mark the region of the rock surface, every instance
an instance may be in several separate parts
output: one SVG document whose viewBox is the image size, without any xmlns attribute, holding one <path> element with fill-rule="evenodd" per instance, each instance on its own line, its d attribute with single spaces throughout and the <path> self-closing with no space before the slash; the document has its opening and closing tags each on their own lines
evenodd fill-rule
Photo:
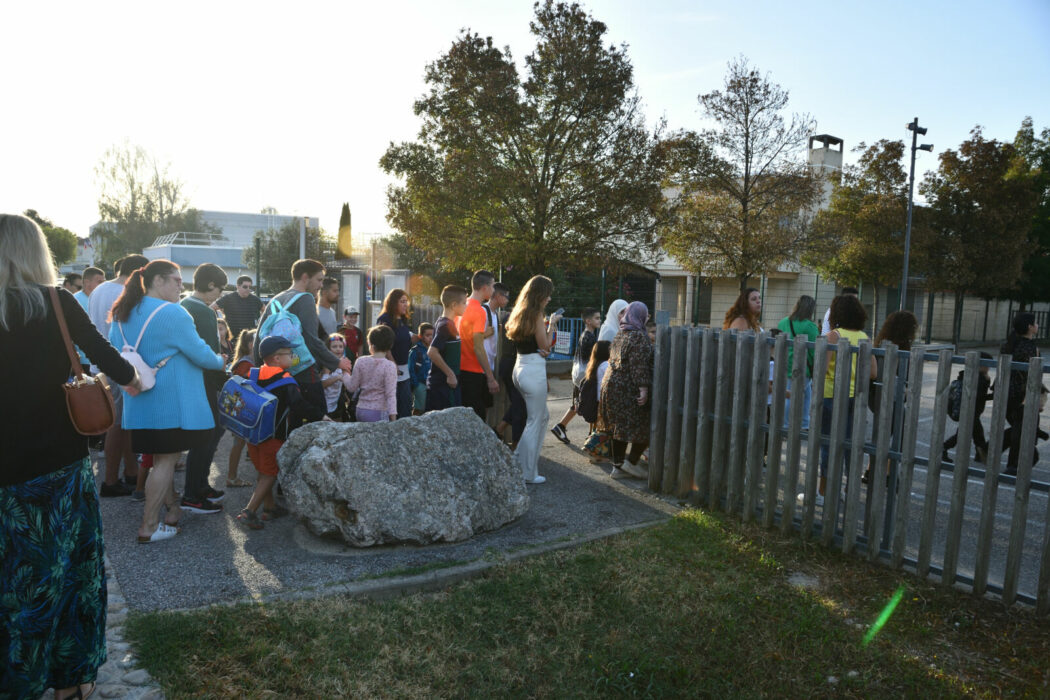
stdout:
<svg viewBox="0 0 1050 700">
<path fill-rule="evenodd" d="M 315 535 L 340 538 L 355 547 L 400 543 L 424 544 L 465 540 L 478 532 L 494 530 L 526 513 L 529 501 L 521 470 L 509 450 L 471 409 L 461 407 L 390 422 L 372 423 L 313 423 L 296 430 L 278 453 L 279 480 L 290 508 Z"/>
</svg>

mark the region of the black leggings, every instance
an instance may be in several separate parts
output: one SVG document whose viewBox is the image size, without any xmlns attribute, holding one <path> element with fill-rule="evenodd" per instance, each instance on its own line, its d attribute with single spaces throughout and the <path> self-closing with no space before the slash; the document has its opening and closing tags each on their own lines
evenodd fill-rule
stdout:
<svg viewBox="0 0 1050 700">
<path fill-rule="evenodd" d="M 637 464 L 648 445 L 648 441 L 631 443 L 630 453 L 627 455 L 627 442 L 613 439 L 612 444 L 612 460 L 614 464 L 623 464 L 626 455 L 627 459 L 632 464 Z"/>
</svg>

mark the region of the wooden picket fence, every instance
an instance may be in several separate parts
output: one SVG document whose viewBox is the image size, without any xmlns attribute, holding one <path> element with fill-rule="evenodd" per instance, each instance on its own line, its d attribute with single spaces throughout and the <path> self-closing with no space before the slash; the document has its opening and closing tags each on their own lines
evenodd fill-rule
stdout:
<svg viewBox="0 0 1050 700">
<path fill-rule="evenodd" d="M 1008 356 L 982 361 L 978 351 L 954 358 L 950 348 L 900 351 L 891 345 L 875 350 L 867 340 L 852 348 L 844 339 L 830 349 L 825 339 L 794 338 L 705 328 L 663 327 L 658 330 L 652 396 L 649 487 L 657 492 L 674 495 L 785 531 L 795 528 L 804 537 L 914 571 L 920 576 L 938 575 L 945 584 L 963 583 L 979 595 L 996 594 L 1008 605 L 1018 601 L 1036 605 L 1039 614 L 1050 613 L 1050 519 L 1044 510 L 1035 590 L 1018 590 L 1023 553 L 1031 561 L 1031 546 L 1024 552 L 1030 493 L 1050 491 L 1050 484 L 1032 478 L 1043 364 L 1037 357 L 1025 366 Z M 969 452 L 977 395 L 978 367 L 983 363 L 1004 378 L 1011 369 L 1028 373 L 1017 477 L 1000 474 L 1008 381 L 995 382 L 987 465 L 972 466 Z M 822 437 L 822 378 L 827 371 L 829 350 L 835 354 L 834 396 L 849 396 L 851 355 L 856 355 L 855 400 L 851 434 L 865 439 L 847 440 L 848 401 L 833 401 L 829 435 Z M 958 571 L 967 485 L 982 483 L 972 576 Z M 944 442 L 950 386 L 956 364 L 965 369 L 955 463 L 942 463 L 940 446 Z M 925 363 L 934 360 L 937 370 L 928 458 L 916 453 Z M 993 540 L 1001 483 L 1014 486 L 1007 551 L 1003 562 L 1001 542 Z M 870 357 L 882 356 L 875 442 L 868 440 Z M 803 400 L 791 400 L 785 422 L 785 397 L 802 397 L 806 379 L 807 348 L 814 348 L 813 391 L 808 430 L 802 429 Z M 816 505 L 822 441 L 830 451 L 824 506 Z M 938 491 L 943 474 L 952 476 L 948 517 L 938 517 Z M 912 504 L 913 477 L 917 466 L 928 470 L 921 507 Z M 868 488 L 846 488 L 844 502 L 839 494 L 843 484 L 861 485 L 867 455 L 875 456 Z M 787 364 L 789 342 L 794 342 L 792 367 Z M 935 557 L 935 545 L 944 541 L 943 554 Z M 770 390 L 770 359 L 775 367 Z"/>
</svg>

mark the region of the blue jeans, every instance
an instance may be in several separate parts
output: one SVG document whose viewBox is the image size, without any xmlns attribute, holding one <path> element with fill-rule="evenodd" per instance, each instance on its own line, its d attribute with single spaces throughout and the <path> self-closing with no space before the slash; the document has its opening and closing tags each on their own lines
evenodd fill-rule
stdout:
<svg viewBox="0 0 1050 700">
<path fill-rule="evenodd" d="M 835 398 L 824 398 L 823 411 L 821 421 L 821 432 L 822 436 L 830 436 L 832 420 L 832 411 Z M 850 396 L 846 401 L 848 401 L 847 410 L 847 419 L 845 439 L 849 440 L 852 436 L 855 398 Z M 821 444 L 820 460 L 821 477 L 826 478 L 828 473 L 829 449 L 829 445 Z M 846 459 L 846 454 L 844 450 L 842 457 L 842 462 L 845 463 Z"/>
<path fill-rule="evenodd" d="M 808 430 L 810 421 L 810 414 L 812 394 L 812 379 L 806 378 L 804 385 L 803 412 L 802 419 L 802 429 Z M 789 397 L 785 402 L 783 428 L 788 429 L 791 401 Z"/>
</svg>

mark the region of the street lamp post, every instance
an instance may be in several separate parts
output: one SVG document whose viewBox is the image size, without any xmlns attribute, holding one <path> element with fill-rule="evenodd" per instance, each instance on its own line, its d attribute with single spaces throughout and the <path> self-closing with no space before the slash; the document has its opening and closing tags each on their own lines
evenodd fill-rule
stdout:
<svg viewBox="0 0 1050 700">
<path fill-rule="evenodd" d="M 912 122 L 907 124 L 907 129 L 912 131 L 911 160 L 909 179 L 909 189 L 906 230 L 905 239 L 902 278 L 899 309 L 905 310 L 907 291 L 911 234 L 912 224 L 913 198 L 916 150 L 932 152 L 934 144 L 927 144 L 917 145 L 917 136 L 927 134 L 927 128 L 919 126 L 917 116 Z"/>
</svg>

